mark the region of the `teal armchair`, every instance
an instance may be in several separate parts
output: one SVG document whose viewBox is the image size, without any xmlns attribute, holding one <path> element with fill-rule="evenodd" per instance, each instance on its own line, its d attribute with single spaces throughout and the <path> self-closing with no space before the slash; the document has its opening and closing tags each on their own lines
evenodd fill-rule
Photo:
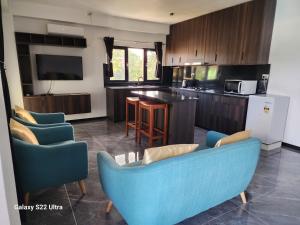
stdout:
<svg viewBox="0 0 300 225">
<path fill-rule="evenodd" d="M 83 180 L 87 178 L 88 172 L 87 142 L 75 142 L 74 139 L 73 130 L 72 126 L 62 126 L 60 127 L 41 128 L 33 127 L 29 127 L 36 136 L 40 144 L 41 145 L 32 145 L 13 137 L 13 143 L 16 160 L 16 167 L 18 171 L 21 186 L 25 196 L 24 203 L 27 205 L 29 201 L 29 193 L 34 192 L 49 187 L 54 187 L 62 185 L 66 183 L 77 181 L 83 194 L 85 193 L 85 188 Z"/>
<path fill-rule="evenodd" d="M 65 122 L 65 114 L 63 113 L 38 113 L 29 111 L 29 112 L 37 122 L 39 124 L 34 124 L 27 121 L 21 118 L 16 115 L 12 116 L 14 117 L 12 118 L 19 122 L 26 126 L 41 127 L 50 127 L 61 126 L 70 125 L 70 123 Z"/>
<path fill-rule="evenodd" d="M 254 174 L 259 157 L 260 151 L 260 142 L 257 138 L 252 138 L 232 144 L 225 145 L 216 149 L 211 149 L 219 139 L 226 135 L 215 132 L 208 132 L 206 144 L 207 149 L 201 150 L 203 146 L 194 152 L 160 161 L 147 165 L 143 165 L 139 162 L 134 165 L 119 166 L 109 154 L 105 152 L 100 152 L 97 156 L 99 175 L 100 181 L 103 189 L 110 201 L 107 207 L 107 212 L 109 212 L 113 204 L 129 225 L 169 225 L 178 223 L 224 202 L 236 196 L 241 195 L 244 204 L 246 201 L 244 193 Z"/>
</svg>

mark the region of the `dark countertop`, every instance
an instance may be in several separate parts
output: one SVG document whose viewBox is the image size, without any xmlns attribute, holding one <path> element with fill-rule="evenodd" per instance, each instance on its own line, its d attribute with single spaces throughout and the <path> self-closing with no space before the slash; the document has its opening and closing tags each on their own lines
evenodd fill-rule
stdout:
<svg viewBox="0 0 300 225">
<path fill-rule="evenodd" d="M 188 101 L 195 101 L 199 98 L 187 97 L 185 96 L 180 94 L 164 92 L 162 91 L 132 91 L 131 93 L 140 97 L 143 98 L 143 97 L 149 99 L 157 100 L 157 101 L 165 103 L 170 104 L 177 102 Z"/>
<path fill-rule="evenodd" d="M 190 88 L 181 88 L 171 87 L 172 90 L 178 90 L 189 91 L 199 93 L 212 94 L 226 96 L 232 97 L 245 98 L 249 98 L 249 95 L 245 95 L 233 94 L 227 93 L 222 90 L 218 89 L 199 90 L 194 89 Z"/>
<path fill-rule="evenodd" d="M 125 90 L 129 89 L 127 90 L 134 89 L 152 89 L 159 88 L 163 88 L 166 86 L 150 85 L 130 85 L 126 86 L 112 86 L 106 87 L 106 88 L 114 90 Z"/>
</svg>

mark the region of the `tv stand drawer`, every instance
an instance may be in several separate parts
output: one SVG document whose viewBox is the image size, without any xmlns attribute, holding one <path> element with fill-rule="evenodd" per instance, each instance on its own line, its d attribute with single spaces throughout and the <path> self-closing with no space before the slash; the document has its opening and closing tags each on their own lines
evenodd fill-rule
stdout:
<svg viewBox="0 0 300 225">
<path fill-rule="evenodd" d="M 71 94 L 62 94 L 46 95 L 42 95 L 24 96 L 23 98 L 24 104 L 24 108 L 29 111 L 45 113 L 63 112 L 67 115 L 74 114 L 87 113 L 91 113 L 91 99 L 90 94 L 86 93 L 81 93 L 83 94 L 78 93 L 74 94 L 70 93 Z"/>
</svg>

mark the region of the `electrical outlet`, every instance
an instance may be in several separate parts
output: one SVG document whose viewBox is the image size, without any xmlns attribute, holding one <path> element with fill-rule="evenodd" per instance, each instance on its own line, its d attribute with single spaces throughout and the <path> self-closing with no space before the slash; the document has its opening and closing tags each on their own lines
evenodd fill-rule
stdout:
<svg viewBox="0 0 300 225">
<path fill-rule="evenodd" d="M 269 79 L 269 74 L 262 74 L 262 79 Z"/>
</svg>

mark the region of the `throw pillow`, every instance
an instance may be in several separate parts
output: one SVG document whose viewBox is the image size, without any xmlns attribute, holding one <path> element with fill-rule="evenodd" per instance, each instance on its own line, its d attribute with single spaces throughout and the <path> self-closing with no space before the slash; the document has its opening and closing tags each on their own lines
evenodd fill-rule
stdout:
<svg viewBox="0 0 300 225">
<path fill-rule="evenodd" d="M 24 141 L 31 144 L 38 145 L 39 143 L 36 137 L 32 131 L 29 128 L 18 122 L 13 119 L 10 119 L 10 128 L 11 134 L 15 137 Z"/>
<path fill-rule="evenodd" d="M 28 122 L 35 124 L 37 124 L 37 122 L 30 113 L 26 110 L 16 105 L 15 108 L 15 112 L 17 116 L 27 121 Z"/>
<path fill-rule="evenodd" d="M 199 145 L 197 144 L 178 144 L 174 145 L 170 145 L 145 149 L 142 164 L 149 164 L 154 162 L 172 157 L 178 156 L 180 155 L 194 151 Z"/>
<path fill-rule="evenodd" d="M 240 141 L 247 139 L 251 137 L 251 133 L 248 129 L 247 131 L 238 132 L 229 136 L 224 137 L 219 140 L 215 145 L 215 147 L 219 147 L 223 145 L 229 144 Z"/>
</svg>

